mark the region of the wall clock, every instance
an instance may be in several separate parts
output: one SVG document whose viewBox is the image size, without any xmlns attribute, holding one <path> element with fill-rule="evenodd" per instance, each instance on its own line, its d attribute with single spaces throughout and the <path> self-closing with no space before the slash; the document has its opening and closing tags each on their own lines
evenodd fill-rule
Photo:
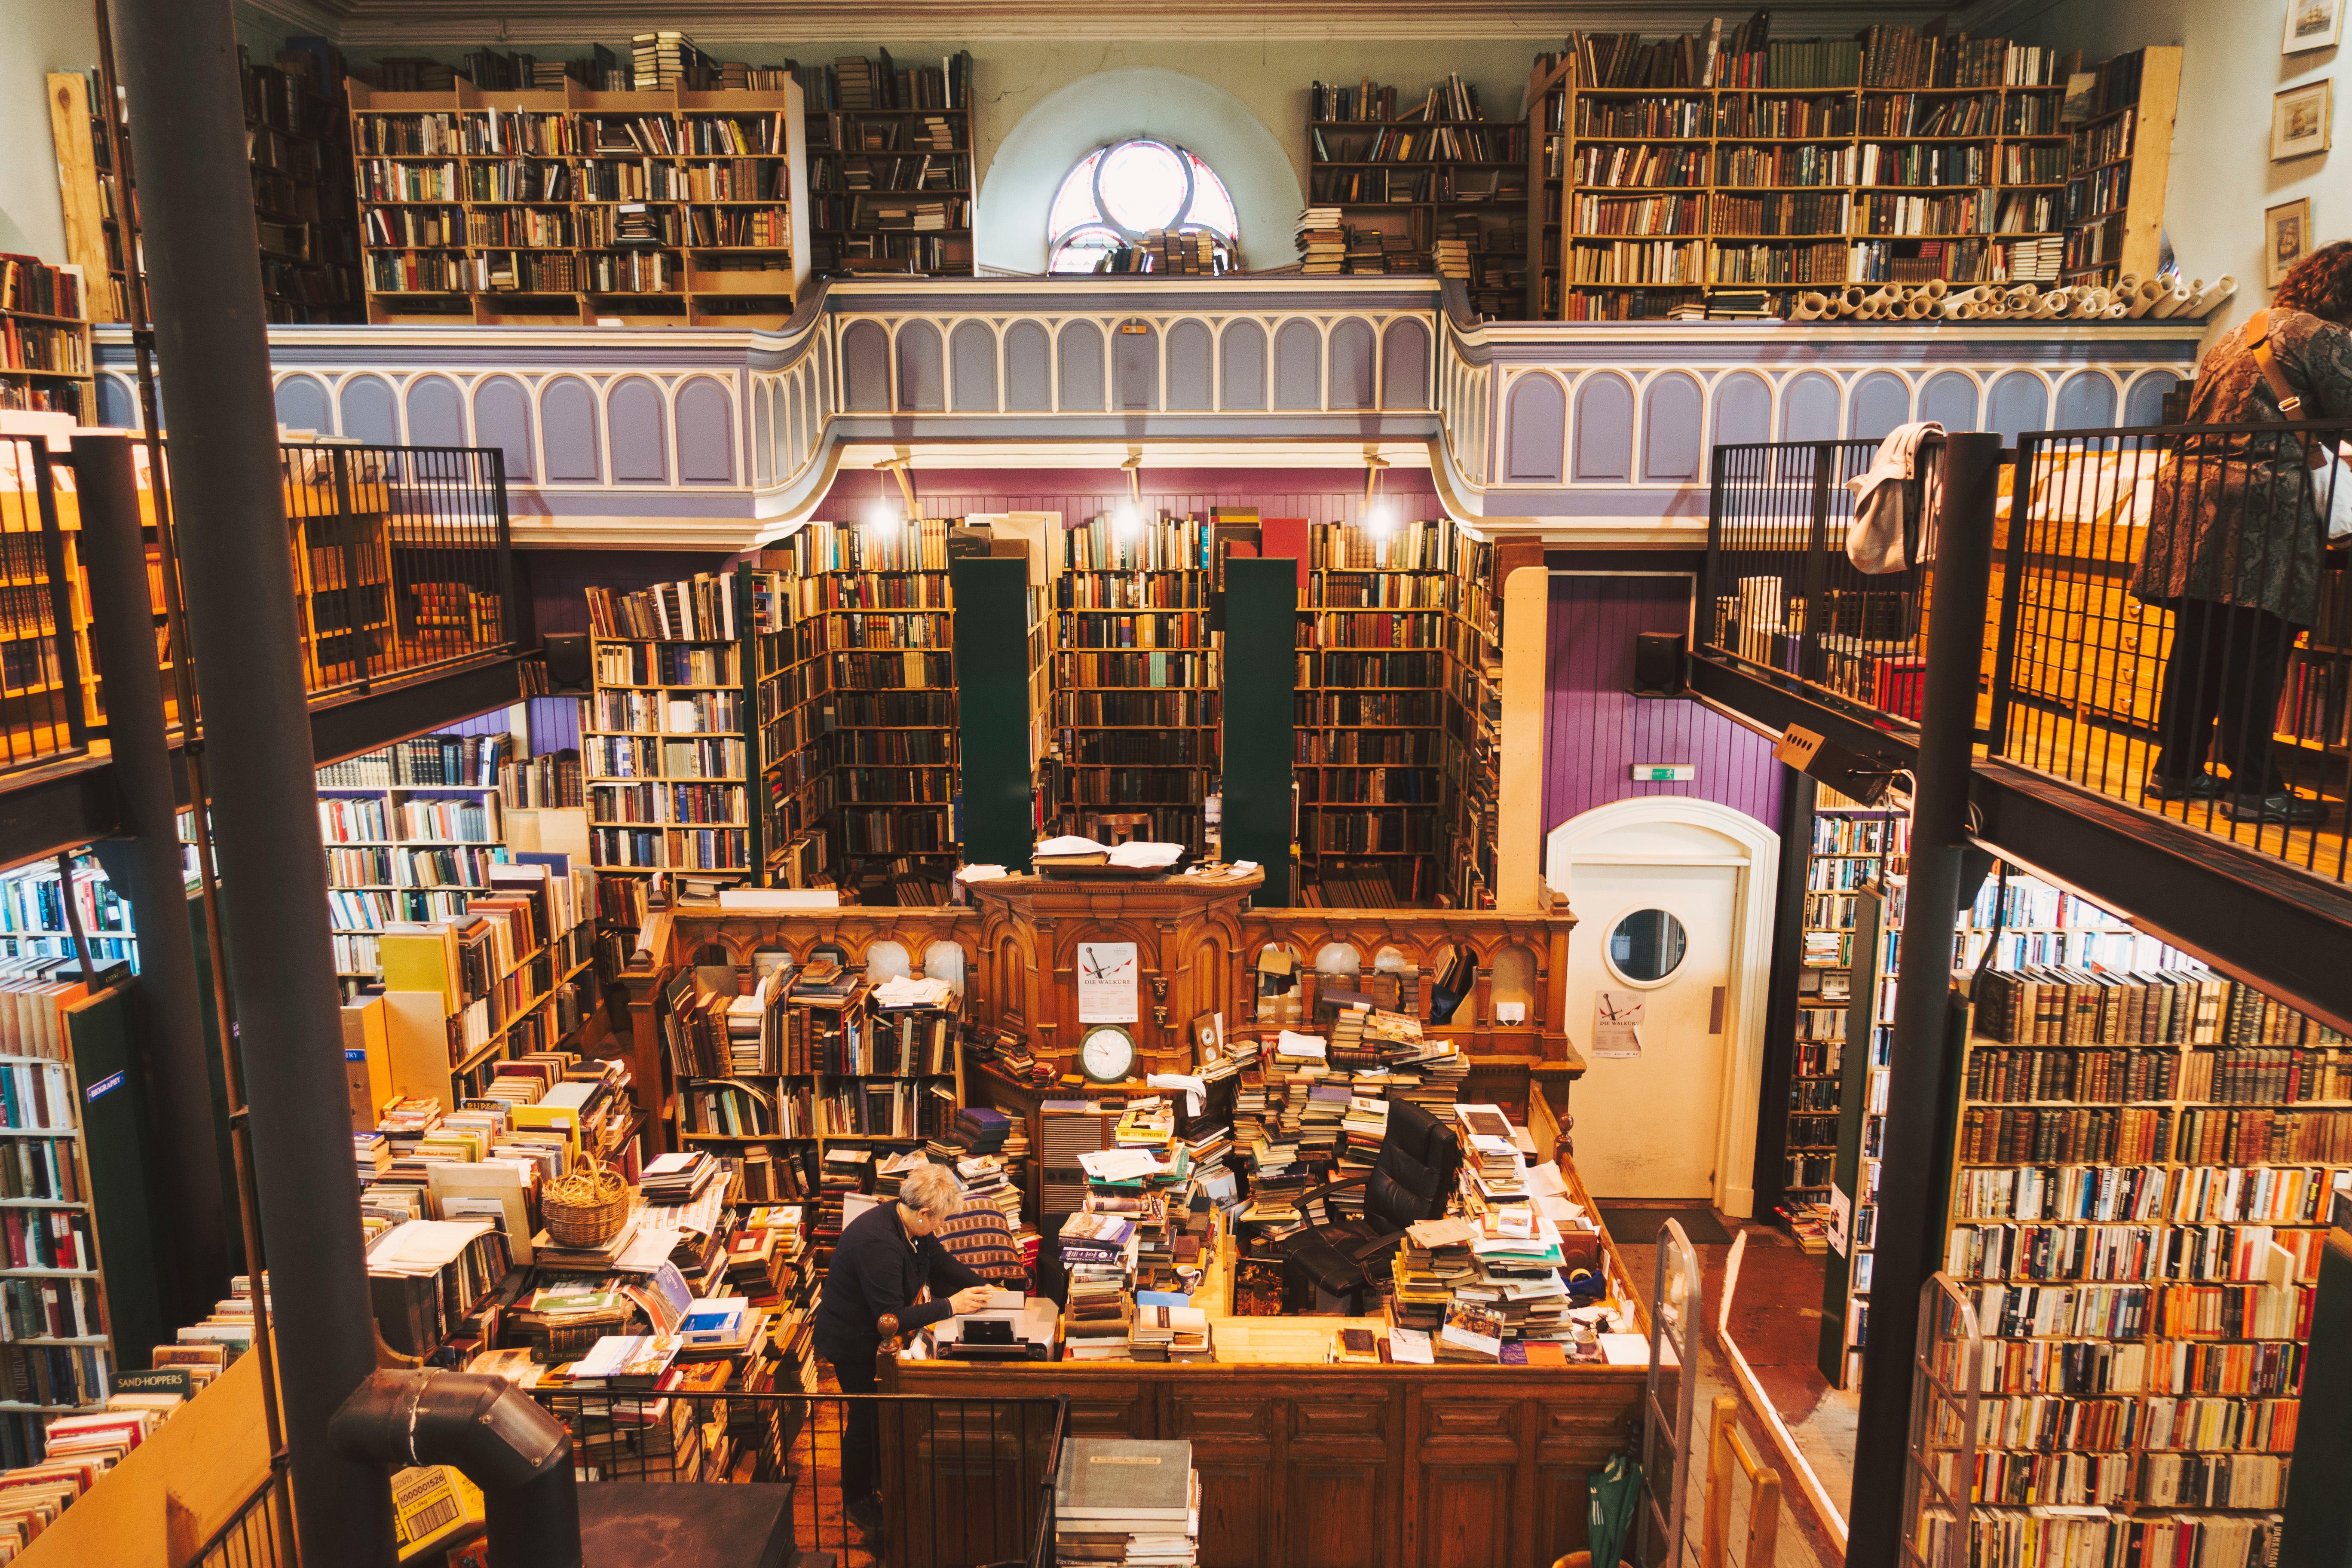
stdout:
<svg viewBox="0 0 2352 1568">
<path fill-rule="evenodd" d="M 1086 1077 L 1093 1082 L 1108 1084 L 1128 1081 L 1134 1074 L 1137 1049 L 1133 1037 L 1126 1028 L 1114 1025 L 1095 1025 L 1083 1033 L 1079 1052 L 1079 1065 Z"/>
</svg>

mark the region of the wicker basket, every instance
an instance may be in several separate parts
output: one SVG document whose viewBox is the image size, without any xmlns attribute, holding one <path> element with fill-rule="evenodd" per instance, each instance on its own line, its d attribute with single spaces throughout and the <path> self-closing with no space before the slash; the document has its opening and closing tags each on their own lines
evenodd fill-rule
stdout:
<svg viewBox="0 0 2352 1568">
<path fill-rule="evenodd" d="M 583 1248 L 599 1247 L 617 1234 L 625 1223 L 631 1205 L 632 1187 L 616 1171 L 600 1164 L 586 1165 L 550 1183 L 542 1194 L 542 1216 L 548 1236 L 560 1247 Z"/>
</svg>

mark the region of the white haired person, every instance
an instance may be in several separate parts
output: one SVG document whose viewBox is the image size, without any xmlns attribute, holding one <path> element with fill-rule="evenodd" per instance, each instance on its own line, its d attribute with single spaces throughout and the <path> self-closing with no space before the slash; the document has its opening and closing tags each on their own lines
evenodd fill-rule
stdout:
<svg viewBox="0 0 2352 1568">
<path fill-rule="evenodd" d="M 949 1168 L 928 1164 L 906 1175 L 896 1202 L 871 1208 L 845 1228 L 835 1248 L 814 1326 L 815 1347 L 833 1365 L 844 1394 L 874 1394 L 880 1318 L 895 1314 L 902 1333 L 981 1306 L 988 1282 L 941 1247 L 933 1233 L 962 1206 L 962 1185 Z M 879 1551 L 882 1516 L 876 1493 L 877 1456 L 875 1406 L 863 1400 L 848 1402 L 840 1455 L 845 1514 Z M 919 1305 L 915 1298 L 924 1286 L 953 1294 Z"/>
</svg>

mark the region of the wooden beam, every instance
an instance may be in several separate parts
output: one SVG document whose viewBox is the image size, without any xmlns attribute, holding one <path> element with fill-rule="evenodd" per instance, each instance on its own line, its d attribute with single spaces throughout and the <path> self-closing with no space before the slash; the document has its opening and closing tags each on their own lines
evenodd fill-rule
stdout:
<svg viewBox="0 0 2352 1568">
<path fill-rule="evenodd" d="M 85 313 L 93 321 L 115 321 L 104 231 L 104 209 L 98 179 L 87 79 L 79 73 L 58 72 L 47 76 L 47 89 L 59 183 L 68 263 L 80 267 Z"/>
</svg>

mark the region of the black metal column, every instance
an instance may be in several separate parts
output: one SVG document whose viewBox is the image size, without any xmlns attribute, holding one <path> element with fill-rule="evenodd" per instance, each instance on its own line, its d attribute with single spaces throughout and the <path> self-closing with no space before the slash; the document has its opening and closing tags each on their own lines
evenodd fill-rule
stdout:
<svg viewBox="0 0 2352 1568">
<path fill-rule="evenodd" d="M 123 838 L 95 845 L 110 879 L 131 901 L 139 944 L 143 1039 L 158 1155 L 159 1202 L 171 1271 L 165 1314 L 173 1324 L 197 1321 L 226 1292 L 229 1261 L 211 1086 L 176 823 L 175 794 L 142 526 L 129 437 L 118 436 L 76 436 L 73 444 L 83 555 L 92 611 L 91 637 L 101 672 Z"/>
<path fill-rule="evenodd" d="M 1855 1564 L 1896 1563 L 1903 1537 L 1902 1504 L 1920 1287 L 1940 1264 L 1944 1234 L 1938 1145 L 1954 1136 L 1942 1114 L 1952 1043 L 1948 1024 L 1956 919 L 1959 902 L 2000 446 L 1997 434 L 1954 434 L 1944 442 L 1941 530 L 1935 573 L 1910 841 L 1910 870 L 1900 949 L 1871 1292 L 1874 1306 L 1864 1353 L 1847 1556 Z"/>
<path fill-rule="evenodd" d="M 332 1412 L 374 1368 L 374 1337 L 358 1220 L 333 964 L 283 499 L 236 43 L 226 0 L 112 0 L 136 161 L 187 609 L 205 721 L 208 780 L 222 879 L 221 915 L 246 1079 L 271 1295 L 288 1306 L 276 1332 L 299 1531 L 308 1560 L 390 1568 L 396 1559 L 384 1469 L 341 1457 L 326 1438 Z"/>
<path fill-rule="evenodd" d="M 1780 851 L 1775 893 L 1775 924 L 1769 959 L 1769 993 L 1756 1157 L 1752 1180 L 1757 1212 L 1765 1213 L 1783 1201 L 1788 1184 L 1787 1155 L 1790 1088 L 1796 1053 L 1796 1016 L 1802 963 L 1803 921 L 1817 784 L 1809 774 L 1783 766 L 1780 818 Z"/>
</svg>

